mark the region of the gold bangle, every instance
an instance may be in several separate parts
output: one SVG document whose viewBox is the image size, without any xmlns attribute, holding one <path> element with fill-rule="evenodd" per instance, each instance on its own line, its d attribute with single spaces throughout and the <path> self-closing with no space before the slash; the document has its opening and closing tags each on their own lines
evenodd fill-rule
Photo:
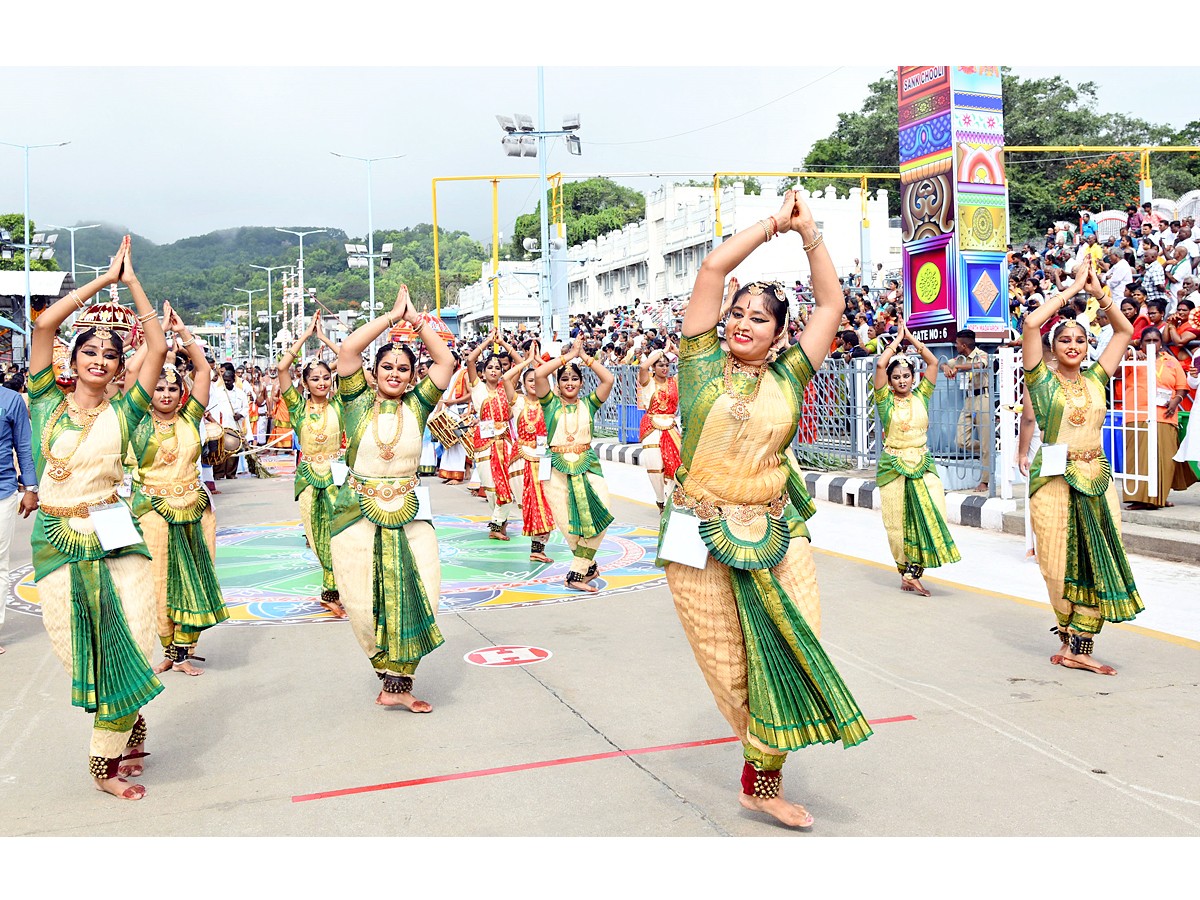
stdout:
<svg viewBox="0 0 1200 900">
<path fill-rule="evenodd" d="M 591 369 L 596 359 L 592 358 L 584 361 L 584 365 L 590 369 Z"/>
<path fill-rule="evenodd" d="M 771 240 L 772 236 L 770 229 L 767 224 L 767 220 L 759 220 L 758 224 L 763 228 L 764 234 L 764 242 L 768 242 Z"/>
<path fill-rule="evenodd" d="M 136 317 L 138 321 L 144 323 L 148 322 L 151 318 L 157 318 L 157 314 L 154 310 L 150 311 L 150 312 Z"/>
<path fill-rule="evenodd" d="M 813 250 L 823 242 L 823 232 L 818 231 L 817 237 L 813 239 L 811 243 L 807 243 L 803 244 L 802 249 L 806 252 Z"/>
<path fill-rule="evenodd" d="M 565 355 L 560 355 L 559 360 L 559 366 L 560 368 L 566 365 L 568 361 Z"/>
<path fill-rule="evenodd" d="M 181 342 L 179 346 L 182 348 L 188 347 L 194 344 L 196 339 L 192 335 L 188 340 Z"/>
<path fill-rule="evenodd" d="M 72 290 L 67 296 L 68 298 L 72 298 L 78 309 L 82 310 L 86 304 L 82 300 L 77 290 Z"/>
</svg>

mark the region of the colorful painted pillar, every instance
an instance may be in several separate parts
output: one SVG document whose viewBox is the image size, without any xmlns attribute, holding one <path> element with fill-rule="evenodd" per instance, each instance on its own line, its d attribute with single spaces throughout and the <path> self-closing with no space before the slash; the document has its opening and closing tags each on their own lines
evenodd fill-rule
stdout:
<svg viewBox="0 0 1200 900">
<path fill-rule="evenodd" d="M 980 340 L 999 340 L 1004 336 L 1008 318 L 1006 249 L 1008 240 L 1007 188 L 1003 165 L 1003 127 L 1001 78 L 999 66 L 900 66 L 898 72 L 899 134 L 904 311 L 909 327 L 920 340 L 933 345 L 952 343 L 958 328 L 972 328 Z"/>
</svg>

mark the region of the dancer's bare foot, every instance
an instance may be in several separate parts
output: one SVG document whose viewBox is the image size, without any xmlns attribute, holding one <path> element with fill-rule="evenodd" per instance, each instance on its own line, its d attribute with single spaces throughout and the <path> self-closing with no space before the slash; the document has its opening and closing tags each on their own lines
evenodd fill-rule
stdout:
<svg viewBox="0 0 1200 900">
<path fill-rule="evenodd" d="M 594 593 L 599 591 L 599 588 L 587 581 L 565 581 L 564 584 L 569 589 L 583 592 Z"/>
<path fill-rule="evenodd" d="M 118 768 L 118 776 L 122 778 L 137 778 L 144 774 L 144 764 L 142 760 L 149 755 L 144 749 L 144 744 L 129 747 Z"/>
<path fill-rule="evenodd" d="M 741 792 L 738 799 L 743 807 L 750 810 L 767 813 L 783 824 L 792 827 L 807 828 L 813 825 L 814 819 L 803 806 L 788 801 L 782 796 L 777 796 L 773 798 L 758 798 Z"/>
<path fill-rule="evenodd" d="M 97 789 L 124 800 L 141 800 L 145 795 L 146 791 L 143 785 L 128 783 L 124 778 L 117 777 L 105 779 L 94 779 Z"/>
<path fill-rule="evenodd" d="M 432 705 L 426 701 L 415 698 L 411 693 L 390 693 L 381 691 L 376 700 L 376 704 L 388 707 L 401 706 L 415 713 L 430 713 L 433 709 Z"/>
<path fill-rule="evenodd" d="M 927 597 L 931 596 L 931 592 L 923 586 L 918 578 L 907 576 L 902 576 L 902 590 L 908 592 L 915 592 L 922 596 Z"/>
<path fill-rule="evenodd" d="M 187 659 L 181 662 L 172 664 L 172 670 L 176 672 L 180 672 L 190 676 L 198 676 L 204 674 L 204 670 L 199 669 L 193 666 Z"/>
<path fill-rule="evenodd" d="M 1117 671 L 1113 666 L 1097 663 L 1090 654 L 1071 654 L 1064 644 L 1064 651 L 1061 655 L 1060 665 L 1066 668 L 1077 669 L 1083 669 L 1100 675 L 1116 675 Z"/>
<path fill-rule="evenodd" d="M 345 619 L 349 617 L 340 601 L 329 601 L 324 600 L 319 601 L 320 605 L 334 617 L 340 619 Z"/>
<path fill-rule="evenodd" d="M 554 561 L 546 554 L 541 552 L 530 552 L 530 561 L 533 561 L 545 563 L 550 563 Z"/>
<path fill-rule="evenodd" d="M 173 663 L 171 659 L 165 657 L 162 661 L 153 667 L 154 674 L 161 674 L 172 668 Z"/>
</svg>

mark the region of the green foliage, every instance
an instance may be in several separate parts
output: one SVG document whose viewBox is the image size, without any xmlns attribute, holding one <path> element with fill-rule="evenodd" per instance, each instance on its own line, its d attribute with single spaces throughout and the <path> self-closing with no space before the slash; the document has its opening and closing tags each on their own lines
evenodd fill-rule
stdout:
<svg viewBox="0 0 1200 900">
<path fill-rule="evenodd" d="M 720 186 L 724 188 L 739 183 L 743 184 L 743 190 L 746 195 L 761 195 L 762 191 L 761 183 L 756 176 L 727 176 L 720 179 Z M 675 182 L 677 186 L 712 188 L 712 182 L 691 179 L 685 182 Z"/>
<path fill-rule="evenodd" d="M 1059 199 L 1060 207 L 1097 212 L 1106 209 L 1123 209 L 1129 204 L 1137 204 L 1140 167 L 1137 153 L 1115 153 L 1098 159 L 1074 160 L 1068 163 L 1063 177 Z"/>
<path fill-rule="evenodd" d="M 25 239 L 25 220 L 23 214 L 19 213 L 0 214 L 0 229 L 6 230 L 11 233 L 13 242 L 23 244 Z M 56 256 L 62 252 L 62 248 L 55 246 L 56 254 L 54 258 L 48 260 L 38 259 L 30 259 L 30 271 L 59 271 L 61 267 Z M 24 251 L 14 249 L 12 259 L 0 259 L 0 270 L 17 271 L 24 271 L 25 257 Z M 29 234 L 31 241 L 36 231 L 36 224 L 31 220 L 29 224 Z"/>
<path fill-rule="evenodd" d="M 839 114 L 837 126 L 832 134 L 815 142 L 804 160 L 803 170 L 812 172 L 824 170 L 835 172 L 869 171 L 890 172 L 897 170 L 899 157 L 897 80 L 894 69 L 890 74 L 868 85 L 868 95 L 859 111 Z M 848 196 L 849 189 L 860 186 L 858 182 L 846 179 L 831 180 L 812 177 L 800 179 L 785 179 L 784 190 L 794 187 L 798 181 L 803 188 L 811 192 L 822 191 L 833 182 L 839 196 Z M 867 191 L 887 190 L 889 215 L 898 215 L 900 207 L 899 184 L 894 180 L 868 179 Z"/>
<path fill-rule="evenodd" d="M 581 182 L 567 183 L 563 188 L 563 212 L 567 230 L 567 245 L 579 244 L 614 230 L 618 230 L 628 223 L 645 218 L 645 197 L 640 192 L 621 186 L 607 178 L 592 178 Z M 513 258 L 524 259 L 531 255 L 524 250 L 523 241 L 529 237 L 540 239 L 540 204 L 533 213 L 520 216 L 516 220 L 510 251 Z M 551 193 L 546 196 L 552 202 Z"/>
<path fill-rule="evenodd" d="M 1177 131 L 1120 113 L 1099 113 L 1096 108 L 1096 85 L 1089 81 L 1073 86 L 1061 76 L 1024 80 L 1005 68 L 1003 90 L 1005 141 L 1007 146 L 1068 146 L 1091 145 L 1140 146 L 1200 145 L 1200 119 Z M 840 114 L 835 132 L 814 143 L 804 161 L 804 170 L 896 171 L 898 164 L 898 106 L 896 75 L 895 71 L 869 85 L 867 97 L 859 111 Z M 1108 154 L 1006 152 L 1005 163 L 1009 186 L 1010 233 L 1014 244 L 1038 237 L 1050 221 L 1074 216 L 1079 208 L 1070 198 L 1067 164 L 1082 156 L 1090 164 Z M 1156 153 L 1151 155 L 1151 173 L 1157 195 L 1176 197 L 1200 186 L 1200 153 Z M 889 189 L 889 214 L 899 213 L 900 192 L 896 181 L 869 182 L 868 190 Z M 822 190 L 829 183 L 818 178 L 799 179 L 809 191 Z M 839 196 L 844 196 L 855 183 L 843 179 L 836 185 Z M 1114 198 L 1106 197 L 1108 186 L 1094 200 L 1112 200 L 1126 189 L 1113 190 Z M 796 185 L 797 178 L 782 180 L 780 191 Z"/>
</svg>

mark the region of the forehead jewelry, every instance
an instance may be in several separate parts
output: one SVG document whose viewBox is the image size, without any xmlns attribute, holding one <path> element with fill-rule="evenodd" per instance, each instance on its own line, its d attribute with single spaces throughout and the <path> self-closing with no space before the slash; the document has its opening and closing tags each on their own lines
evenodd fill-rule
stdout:
<svg viewBox="0 0 1200 900">
<path fill-rule="evenodd" d="M 102 340 L 108 340 L 112 338 L 112 333 L 108 328 L 102 327 L 97 327 L 94 333 L 96 337 Z"/>
<path fill-rule="evenodd" d="M 777 299 L 785 299 L 784 288 L 779 282 L 766 282 L 756 281 L 748 285 L 746 289 L 751 296 L 758 296 L 769 290 L 775 295 Z"/>
</svg>

